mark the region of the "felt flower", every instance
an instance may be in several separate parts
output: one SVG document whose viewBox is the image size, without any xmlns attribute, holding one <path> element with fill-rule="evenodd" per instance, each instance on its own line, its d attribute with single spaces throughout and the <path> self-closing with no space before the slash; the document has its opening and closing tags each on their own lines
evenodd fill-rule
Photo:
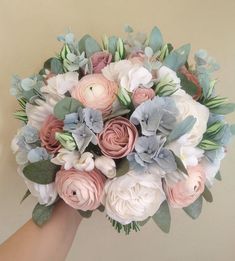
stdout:
<svg viewBox="0 0 235 261">
<path fill-rule="evenodd" d="M 73 164 L 74 168 L 75 168 L 80 171 L 84 171 L 88 172 L 93 170 L 95 165 L 94 162 L 93 158 L 93 154 L 89 152 L 85 152 L 78 158 L 76 158 L 73 162 Z"/>
<path fill-rule="evenodd" d="M 98 110 L 100 110 L 104 116 L 110 113 L 112 108 L 112 105 L 115 99 L 116 99 L 116 95 L 118 90 L 118 85 L 114 82 L 108 80 L 101 74 L 91 74 L 93 75 L 88 75 L 83 77 L 79 82 L 76 88 L 72 90 L 71 95 L 74 98 L 78 100 L 86 107 Z"/>
<path fill-rule="evenodd" d="M 155 93 L 153 89 L 151 88 L 139 88 L 135 89 L 132 95 L 132 100 L 135 107 L 136 107 L 142 103 L 146 101 L 155 97 Z"/>
<path fill-rule="evenodd" d="M 61 148 L 61 144 L 56 140 L 55 134 L 58 132 L 62 132 L 63 128 L 63 121 L 59 120 L 52 115 L 50 115 L 43 124 L 39 134 L 41 142 L 43 147 L 45 147 L 47 151 L 51 153 L 55 153 Z"/>
<path fill-rule="evenodd" d="M 102 69 L 106 66 L 111 63 L 112 59 L 112 54 L 109 53 L 105 51 L 101 52 L 97 52 L 93 54 L 90 58 L 91 59 L 92 69 L 93 73 L 101 73 Z"/>
<path fill-rule="evenodd" d="M 116 175 L 116 164 L 114 160 L 105 156 L 100 156 L 95 159 L 95 167 L 101 171 L 106 177 L 110 179 L 115 177 Z"/>
<path fill-rule="evenodd" d="M 165 200 L 165 195 L 162 189 L 161 180 L 155 175 L 143 173 L 141 175 L 137 175 L 132 171 L 127 174 L 120 177 L 115 178 L 111 180 L 107 181 L 104 190 L 104 196 L 101 202 L 104 204 L 106 213 L 108 216 L 122 224 L 128 224 L 134 221 L 142 221 L 155 214 L 164 200 Z"/>
<path fill-rule="evenodd" d="M 99 207 L 104 186 L 105 182 L 105 177 L 96 169 L 89 172 L 80 171 L 73 169 L 68 170 L 60 170 L 56 175 L 56 181 L 55 179 L 56 188 L 60 197 L 71 207 L 77 209 L 84 211 L 97 209 Z"/>
<path fill-rule="evenodd" d="M 102 152 L 105 156 L 117 159 L 127 156 L 133 149 L 137 138 L 138 136 L 138 132 L 135 126 L 125 118 L 121 117 L 117 117 L 113 119 L 112 119 L 106 123 L 103 130 L 98 136 L 98 144 Z"/>
</svg>

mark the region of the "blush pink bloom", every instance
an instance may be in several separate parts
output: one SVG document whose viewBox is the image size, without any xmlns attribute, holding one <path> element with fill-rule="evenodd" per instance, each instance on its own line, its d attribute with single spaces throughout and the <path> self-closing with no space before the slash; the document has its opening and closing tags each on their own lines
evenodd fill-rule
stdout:
<svg viewBox="0 0 235 261">
<path fill-rule="evenodd" d="M 122 117 L 117 117 L 107 122 L 103 130 L 98 136 L 98 144 L 103 154 L 108 157 L 115 159 L 119 159 L 124 157 L 128 155 L 134 148 L 135 143 L 138 136 L 138 132 L 135 126 L 131 123 L 126 118 Z"/>
<path fill-rule="evenodd" d="M 52 153 L 56 153 L 61 148 L 61 144 L 56 140 L 55 136 L 56 132 L 61 132 L 63 129 L 63 125 L 64 127 L 63 121 L 59 120 L 52 115 L 49 115 L 43 124 L 41 129 L 40 130 L 39 134 L 42 145 L 48 152 Z"/>
<path fill-rule="evenodd" d="M 100 204 L 105 182 L 105 178 L 98 169 L 94 169 L 89 172 L 83 172 L 73 169 L 68 170 L 60 170 L 56 175 L 55 186 L 56 184 L 56 189 L 60 197 L 70 206 L 75 209 L 78 209 L 84 211 L 90 210 L 94 210 L 98 208 Z"/>
<path fill-rule="evenodd" d="M 167 199 L 170 205 L 174 208 L 183 208 L 188 206 L 194 202 L 203 192 L 205 187 L 205 175 L 204 171 L 200 165 L 195 166 L 197 167 L 192 167 L 188 168 L 188 172 L 189 176 L 186 179 L 179 182 L 172 186 L 164 185 L 164 189 L 167 196 Z"/>
<path fill-rule="evenodd" d="M 136 107 L 142 103 L 146 101 L 155 97 L 155 93 L 153 89 L 149 88 L 139 88 L 135 89 L 132 95 L 132 100 L 135 107 Z"/>
<path fill-rule="evenodd" d="M 101 70 L 106 66 L 111 63 L 112 59 L 112 54 L 111 54 L 107 52 L 103 51 L 104 52 L 100 52 L 94 53 L 91 57 L 91 62 L 93 70 L 93 73 L 101 73 Z"/>
<path fill-rule="evenodd" d="M 88 75 L 83 77 L 79 82 L 77 86 L 77 87 L 72 90 L 71 95 L 74 98 L 78 100 L 86 107 L 96 109 L 101 111 L 103 115 L 107 115 L 111 112 L 113 103 L 115 101 L 117 92 L 118 92 L 118 86 L 114 81 L 110 81 L 107 79 L 101 74 L 91 74 L 93 75 Z"/>
<path fill-rule="evenodd" d="M 133 53 L 129 55 L 128 60 L 129 60 L 134 64 L 138 64 L 143 65 L 144 61 L 145 61 L 146 57 L 143 51 L 140 51 Z"/>
</svg>

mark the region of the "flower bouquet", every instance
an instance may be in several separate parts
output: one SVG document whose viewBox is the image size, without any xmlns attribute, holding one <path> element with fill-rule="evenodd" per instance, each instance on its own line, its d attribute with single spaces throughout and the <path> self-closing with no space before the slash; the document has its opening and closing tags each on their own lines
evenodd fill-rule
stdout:
<svg viewBox="0 0 235 261">
<path fill-rule="evenodd" d="M 214 58 L 210 57 L 205 50 L 198 50 L 194 56 L 195 65 L 190 65 L 188 61 L 191 46 L 187 44 L 176 49 L 169 43 L 165 43 L 158 28 L 154 27 L 149 35 L 142 33 L 134 33 L 130 26 L 126 26 L 126 38 L 104 36 L 101 45 L 89 35 L 85 35 L 78 42 L 72 33 L 57 37 L 64 44 L 58 55 L 47 60 L 38 74 L 22 79 L 17 76 L 13 76 L 11 92 L 18 100 L 20 108 L 14 115 L 24 124 L 11 143 L 18 165 L 18 173 L 24 180 L 28 189 L 22 200 L 31 194 L 37 198 L 38 203 L 33 211 L 33 219 L 40 227 L 49 219 L 56 201 L 60 198 L 73 208 L 78 210 L 83 217 L 90 217 L 95 210 L 104 211 L 111 223 L 118 232 L 123 231 L 127 234 L 132 230 L 138 231 L 150 218 L 165 232 L 169 232 L 171 223 L 170 208 L 181 208 L 193 219 L 197 218 L 201 212 L 203 200 L 213 202 L 210 190 L 216 179 L 220 180 L 220 164 L 226 153 L 228 144 L 235 131 L 235 127 L 226 122 L 224 115 L 235 111 L 235 103 L 227 103 L 227 98 L 217 96 L 215 92 L 216 81 L 211 74 L 219 68 Z"/>
</svg>

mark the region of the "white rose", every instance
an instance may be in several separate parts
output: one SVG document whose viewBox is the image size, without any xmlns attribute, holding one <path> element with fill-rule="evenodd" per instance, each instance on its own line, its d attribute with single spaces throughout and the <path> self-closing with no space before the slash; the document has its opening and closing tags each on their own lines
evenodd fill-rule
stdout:
<svg viewBox="0 0 235 261">
<path fill-rule="evenodd" d="M 104 190 L 103 202 L 107 215 L 113 219 L 123 224 L 128 224 L 134 221 L 142 221 L 155 214 L 164 200 L 165 200 L 165 195 L 162 189 L 161 179 L 155 175 L 144 173 L 140 175 L 136 175 L 133 171 L 127 174 L 120 177 L 115 178 L 112 180 L 107 181 Z"/>
<path fill-rule="evenodd" d="M 23 177 L 24 180 L 27 187 L 32 195 L 32 196 L 36 197 L 39 204 L 48 206 L 54 203 L 57 197 L 57 192 L 55 188 L 55 183 L 45 184 L 47 185 L 38 184 L 27 179 L 24 175 L 21 168 L 18 168 L 18 172 L 21 177 Z"/>
<path fill-rule="evenodd" d="M 181 88 L 181 81 L 179 77 L 177 76 L 176 72 L 165 66 L 161 66 L 159 70 L 158 68 L 157 75 L 157 80 L 158 82 L 165 78 L 169 78 L 168 77 L 176 84 L 176 89 Z"/>
<path fill-rule="evenodd" d="M 70 169 L 74 166 L 73 164 L 78 158 L 79 160 L 80 155 L 78 151 L 69 151 L 63 148 L 61 149 L 60 149 L 56 157 L 52 159 L 51 158 L 51 162 L 57 165 L 59 165 L 63 166 L 65 170 L 69 170 Z"/>
<path fill-rule="evenodd" d="M 225 156 L 225 151 L 223 147 L 220 151 L 219 149 L 218 152 L 214 161 L 213 162 L 209 160 L 209 159 L 205 157 L 201 160 L 200 164 L 204 170 L 204 171 L 206 175 L 206 184 L 210 189 L 213 185 L 214 181 L 214 179 L 219 170 L 221 165 L 221 161 Z"/>
<path fill-rule="evenodd" d="M 207 107 L 197 102 L 189 95 L 184 91 L 179 89 L 176 93 L 171 96 L 175 102 L 177 108 L 179 112 L 178 116 L 177 117 L 177 122 L 181 122 L 189 116 L 193 116 L 196 118 L 196 122 L 191 131 L 186 134 L 187 141 L 189 146 L 194 147 L 196 147 L 200 142 L 207 128 L 207 124 L 209 117 L 209 111 Z"/>
<path fill-rule="evenodd" d="M 95 167 L 101 171 L 107 178 L 111 179 L 115 177 L 116 175 L 116 165 L 114 160 L 105 156 L 101 156 L 95 159 Z"/>
<path fill-rule="evenodd" d="M 82 154 L 80 158 L 74 160 L 73 163 L 74 168 L 75 168 L 80 171 L 84 171 L 88 172 L 94 169 L 94 165 L 93 154 L 88 152 L 86 152 Z"/>
</svg>

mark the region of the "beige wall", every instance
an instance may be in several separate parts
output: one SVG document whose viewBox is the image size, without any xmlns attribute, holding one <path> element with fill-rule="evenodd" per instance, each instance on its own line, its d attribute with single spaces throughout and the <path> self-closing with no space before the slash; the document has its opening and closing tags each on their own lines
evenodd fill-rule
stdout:
<svg viewBox="0 0 235 261">
<path fill-rule="evenodd" d="M 10 141 L 18 126 L 18 122 L 13 119 L 11 115 L 16 108 L 16 101 L 9 94 L 9 81 L 12 74 L 17 73 L 23 77 L 38 71 L 44 60 L 60 49 L 55 37 L 69 28 L 78 35 L 88 32 L 97 37 L 105 33 L 110 34 L 121 34 L 124 23 L 129 23 L 139 30 L 144 31 L 150 30 L 153 25 L 159 26 L 164 34 L 166 40 L 173 42 L 176 46 L 190 41 L 194 50 L 203 47 L 209 50 L 211 54 L 217 58 L 221 65 L 222 69 L 218 74 L 219 78 L 218 93 L 229 96 L 235 102 L 235 0 L 160 0 L 109 0 L 89 1 L 69 0 L 65 1 L 53 0 L 0 0 L 0 120 L 0 243 L 24 223 L 30 216 L 35 200 L 29 199 L 19 206 L 19 200 L 24 193 L 26 187 L 16 173 L 16 164 L 9 147 Z M 113 230 L 102 214 L 96 214 L 88 221 L 84 220 L 79 229 L 77 236 L 67 260 L 104 261 L 130 260 L 141 261 L 147 260 L 178 261 L 186 260 L 195 261 L 230 261 L 235 260 L 235 183 L 234 163 L 235 149 L 233 144 L 229 150 L 229 154 L 222 166 L 223 182 L 215 185 L 213 189 L 214 204 L 205 204 L 202 216 L 196 221 L 192 221 L 180 211 L 173 211 L 173 220 L 171 234 L 165 235 L 151 222 L 143 228 L 141 232 L 126 237 L 118 234 Z M 235 121 L 235 114 L 230 119 Z"/>
</svg>

